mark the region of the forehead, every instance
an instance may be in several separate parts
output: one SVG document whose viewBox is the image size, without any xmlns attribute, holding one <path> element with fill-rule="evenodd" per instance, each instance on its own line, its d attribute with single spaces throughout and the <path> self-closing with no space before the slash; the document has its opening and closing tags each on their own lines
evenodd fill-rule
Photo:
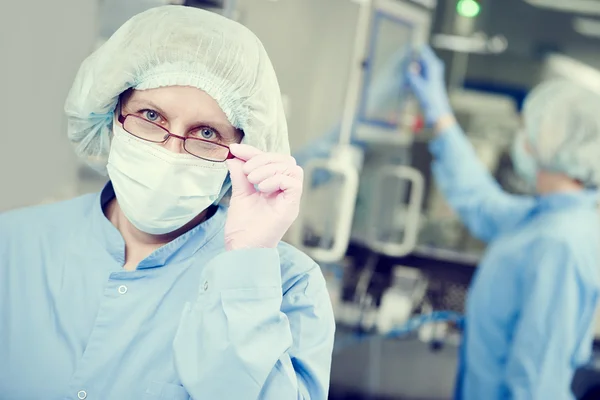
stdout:
<svg viewBox="0 0 600 400">
<path fill-rule="evenodd" d="M 226 115 L 215 100 L 202 90 L 193 87 L 183 86 L 172 86 L 153 89 L 143 90 L 131 90 L 123 95 L 123 106 L 127 108 L 142 108 L 144 107 L 156 109 L 167 118 L 188 119 L 194 119 L 230 125 Z"/>
</svg>

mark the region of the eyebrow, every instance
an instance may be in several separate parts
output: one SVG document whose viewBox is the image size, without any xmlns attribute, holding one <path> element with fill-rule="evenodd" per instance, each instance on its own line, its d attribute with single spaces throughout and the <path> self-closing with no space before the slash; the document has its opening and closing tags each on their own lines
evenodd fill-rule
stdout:
<svg viewBox="0 0 600 400">
<path fill-rule="evenodd" d="M 154 103 L 150 100 L 142 99 L 135 99 L 135 98 L 129 100 L 127 106 L 129 108 L 136 108 L 131 106 L 132 103 L 133 105 L 137 104 L 140 106 L 145 106 L 148 108 L 153 109 L 159 112 L 162 116 L 167 116 L 163 109 Z"/>
</svg>

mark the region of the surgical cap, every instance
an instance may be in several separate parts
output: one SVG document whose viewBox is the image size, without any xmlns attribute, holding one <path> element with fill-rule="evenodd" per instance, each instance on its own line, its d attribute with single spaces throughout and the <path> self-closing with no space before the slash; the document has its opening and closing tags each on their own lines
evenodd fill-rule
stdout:
<svg viewBox="0 0 600 400">
<path fill-rule="evenodd" d="M 558 80 L 543 83 L 534 89 L 528 96 L 525 102 L 523 112 L 523 119 L 526 136 L 531 146 L 537 163 L 540 168 L 553 172 L 562 173 L 581 182 L 587 187 L 594 188 L 599 186 L 600 182 L 600 95 L 569 81 Z"/>
<path fill-rule="evenodd" d="M 112 119 L 120 95 L 130 88 L 141 90 L 170 86 L 190 86 L 203 90 L 217 102 L 232 125 L 244 131 L 244 142 L 263 151 L 289 154 L 287 127 L 279 87 L 273 67 L 263 46 L 256 36 L 244 26 L 211 12 L 184 6 L 164 6 L 151 9 L 133 17 L 111 36 L 109 40 L 83 62 L 68 96 L 65 107 L 68 121 L 68 135 L 78 155 L 96 170 L 105 173 L 112 132 Z"/>
</svg>

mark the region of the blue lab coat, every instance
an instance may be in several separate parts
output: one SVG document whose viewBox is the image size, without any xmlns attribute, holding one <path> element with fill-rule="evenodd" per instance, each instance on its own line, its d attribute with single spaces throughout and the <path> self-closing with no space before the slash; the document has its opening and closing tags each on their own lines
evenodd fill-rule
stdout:
<svg viewBox="0 0 600 400">
<path fill-rule="evenodd" d="M 276 249 L 254 249 L 225 251 L 223 230 L 227 210 L 220 207 L 210 219 L 154 252 L 140 263 L 136 271 L 123 271 L 125 251 L 123 239 L 117 230 L 104 216 L 102 209 L 115 196 L 110 183 L 101 194 L 92 194 L 64 202 L 8 212 L 0 215 L 0 399 L 7 400 L 63 399 L 113 400 L 126 399 L 259 399 L 269 400 L 298 399 L 325 400 L 327 396 L 335 325 L 330 300 L 320 269 L 308 256 L 283 243 Z"/>
</svg>

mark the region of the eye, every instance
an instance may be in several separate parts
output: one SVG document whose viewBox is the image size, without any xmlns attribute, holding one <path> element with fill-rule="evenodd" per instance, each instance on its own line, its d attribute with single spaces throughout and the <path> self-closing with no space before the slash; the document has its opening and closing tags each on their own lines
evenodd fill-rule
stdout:
<svg viewBox="0 0 600 400">
<path fill-rule="evenodd" d="M 144 110 L 143 109 L 142 114 L 144 117 L 146 119 L 151 122 L 155 122 L 160 118 L 160 114 L 157 112 L 153 110 Z"/>
<path fill-rule="evenodd" d="M 196 132 L 196 136 L 197 136 L 202 139 L 206 140 L 210 140 L 215 139 L 218 135 L 216 131 L 212 129 L 207 127 L 199 128 Z"/>
</svg>

